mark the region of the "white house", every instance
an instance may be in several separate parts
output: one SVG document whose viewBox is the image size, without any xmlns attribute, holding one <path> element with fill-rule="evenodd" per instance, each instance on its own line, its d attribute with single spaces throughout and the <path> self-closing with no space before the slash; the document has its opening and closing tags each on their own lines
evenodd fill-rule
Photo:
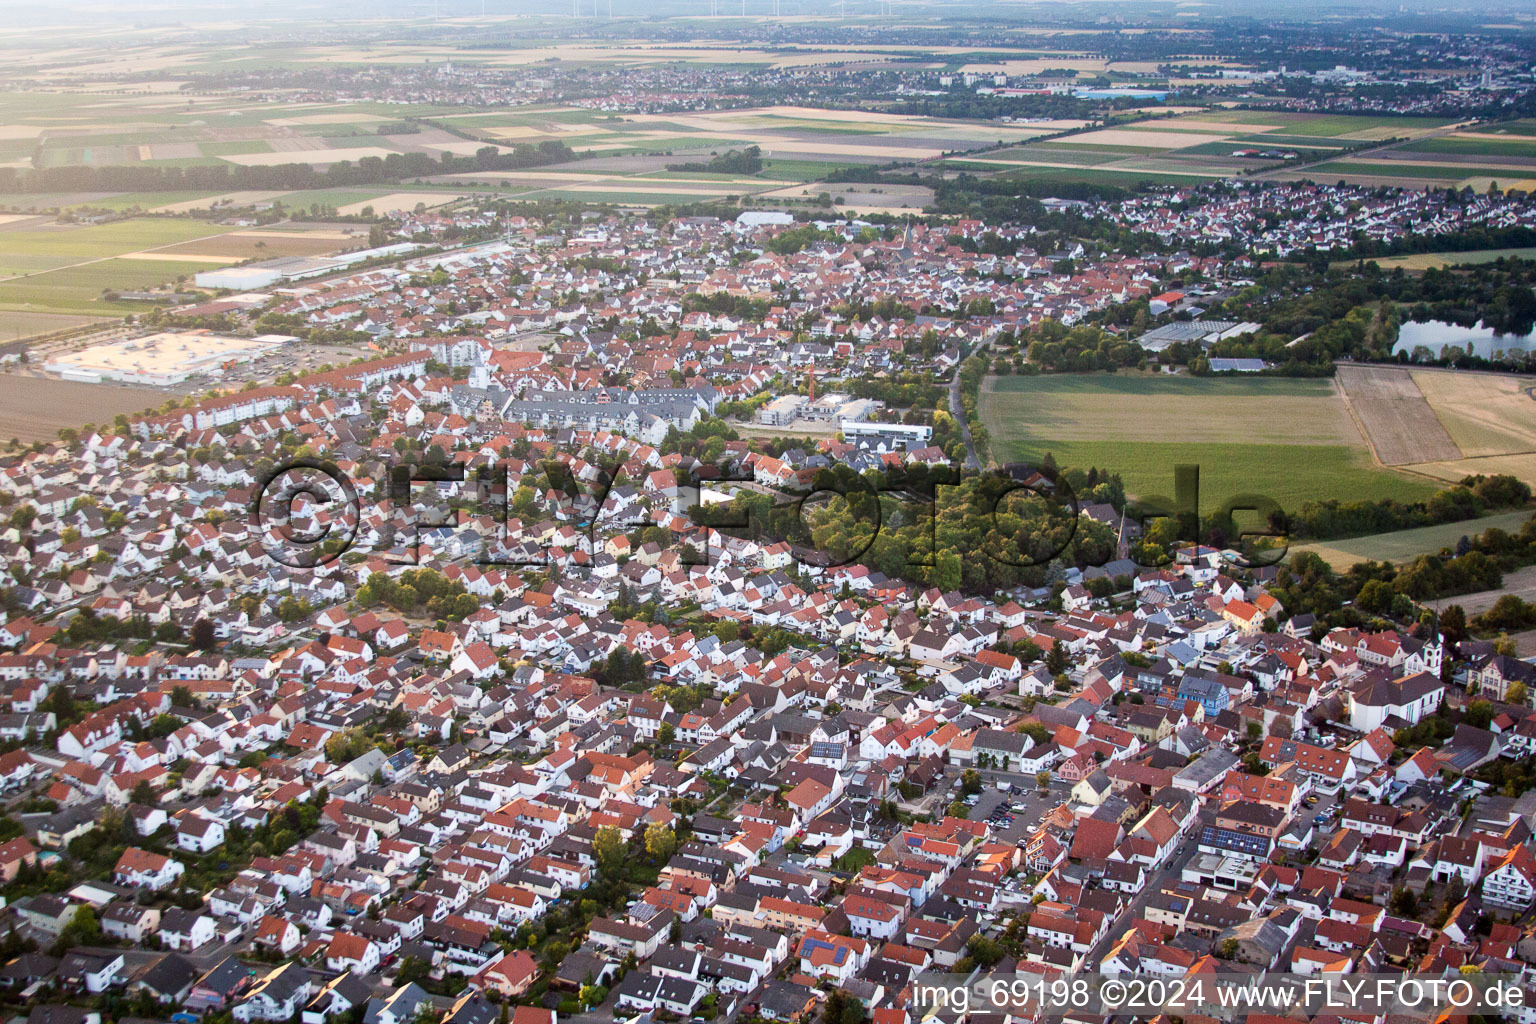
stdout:
<svg viewBox="0 0 1536 1024">
<path fill-rule="evenodd" d="M 225 828 L 221 822 L 195 814 L 190 814 L 177 825 L 177 843 L 181 849 L 202 854 L 208 853 L 222 845 L 225 839 Z"/>
</svg>

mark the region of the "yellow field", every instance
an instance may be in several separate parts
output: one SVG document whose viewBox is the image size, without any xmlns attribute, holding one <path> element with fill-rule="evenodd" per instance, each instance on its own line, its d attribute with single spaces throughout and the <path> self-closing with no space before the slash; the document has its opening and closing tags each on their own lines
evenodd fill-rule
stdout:
<svg viewBox="0 0 1536 1024">
<path fill-rule="evenodd" d="M 1536 402 L 1529 392 L 1536 384 L 1532 379 L 1480 374 L 1475 375 L 1416 370 L 1412 376 L 1447 431 L 1467 457 L 1536 452 Z"/>
<path fill-rule="evenodd" d="M 1461 373 L 1431 370 L 1414 370 L 1411 376 L 1436 416 L 1465 457 L 1461 459 L 1412 464 L 1401 467 L 1450 482 L 1471 474 L 1509 474 L 1536 485 L 1536 401 L 1530 394 L 1536 379 L 1492 374 Z"/>
<path fill-rule="evenodd" d="M 419 203 L 431 209 L 453 201 L 459 197 L 438 192 L 434 193 L 424 192 L 401 192 L 383 196 L 377 199 L 349 204 L 339 208 L 337 212 L 343 216 L 360 215 L 364 208 L 371 207 L 378 214 L 413 211 Z"/>
<path fill-rule="evenodd" d="M 271 201 L 287 194 L 282 191 L 238 191 L 212 197 L 170 204 L 156 208 L 151 211 L 157 213 L 184 213 L 202 209 L 209 209 L 218 204 L 242 206 Z"/>
<path fill-rule="evenodd" d="M 1486 193 L 1490 187 L 1496 184 L 1499 189 L 1508 192 L 1536 192 L 1536 178 L 1523 178 L 1511 180 L 1508 176 L 1497 178 L 1490 175 L 1481 175 L 1463 179 L 1457 183 L 1459 187 L 1469 187 L 1478 193 Z"/>
<path fill-rule="evenodd" d="M 352 148 L 329 148 L 307 149 L 284 152 L 237 154 L 220 158 L 244 166 L 275 166 L 294 163 L 329 164 L 345 160 L 355 162 L 367 157 L 385 158 L 395 150 L 374 146 Z"/>
<path fill-rule="evenodd" d="M 1247 135 L 1282 130 L 1283 125 L 1249 124 L 1192 118 L 1187 120 L 1172 123 L 1190 126 L 1187 130 L 1197 130 L 1227 134 Z M 1165 124 L 1163 119 L 1148 123 L 1150 127 L 1154 125 L 1161 126 Z"/>
<path fill-rule="evenodd" d="M 1379 259 L 1375 262 L 1385 269 L 1400 267 L 1406 270 L 1423 270 L 1471 263 L 1492 262 L 1501 257 L 1515 257 L 1525 259 L 1536 259 L 1536 248 L 1519 249 L 1479 250 L 1443 253 L 1423 253 Z"/>
<path fill-rule="evenodd" d="M 1500 455 L 1449 462 L 1423 463 L 1398 467 L 1450 482 L 1457 481 L 1468 475 L 1477 474 L 1491 475 L 1508 474 L 1536 487 L 1536 453 Z"/>
<path fill-rule="evenodd" d="M 276 126 L 325 125 L 361 123 L 370 123 L 385 122 L 387 118 L 377 115 L 358 112 L 360 113 L 341 113 L 306 115 L 295 117 L 265 119 L 265 123 Z"/>
</svg>

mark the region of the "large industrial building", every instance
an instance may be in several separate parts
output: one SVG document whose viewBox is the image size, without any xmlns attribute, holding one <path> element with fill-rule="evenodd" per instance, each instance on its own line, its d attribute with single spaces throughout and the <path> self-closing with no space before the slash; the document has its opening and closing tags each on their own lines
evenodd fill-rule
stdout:
<svg viewBox="0 0 1536 1024">
<path fill-rule="evenodd" d="M 217 335 L 203 332 L 163 332 L 94 346 L 76 352 L 62 353 L 45 364 L 45 369 L 68 380 L 93 383 L 110 381 L 157 386 L 174 385 L 201 374 L 217 377 L 230 365 L 247 362 L 272 350 L 299 341 L 291 335 L 265 335 L 249 338 Z"/>
<path fill-rule="evenodd" d="M 262 288 L 284 281 L 295 281 L 336 272 L 369 260 L 402 257 L 423 247 L 416 243 L 396 243 L 390 245 L 324 257 L 287 257 L 201 272 L 194 276 L 194 284 L 199 287 L 242 291 Z"/>
</svg>

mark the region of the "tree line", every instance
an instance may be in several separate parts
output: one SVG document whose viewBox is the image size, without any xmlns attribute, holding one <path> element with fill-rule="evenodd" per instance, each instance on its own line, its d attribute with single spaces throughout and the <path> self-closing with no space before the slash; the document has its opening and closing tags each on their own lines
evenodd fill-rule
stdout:
<svg viewBox="0 0 1536 1024">
<path fill-rule="evenodd" d="M 717 155 L 707 162 L 687 162 L 667 165 L 668 171 L 750 175 L 759 173 L 763 167 L 760 147 L 754 145 L 742 150 L 731 150 L 724 154 Z"/>
<path fill-rule="evenodd" d="M 1296 512 L 1288 514 L 1286 524 L 1273 524 L 1286 530 L 1296 539 L 1324 540 L 1366 535 L 1474 519 L 1494 510 L 1525 507 L 1531 501 L 1531 488 L 1513 476 L 1505 475 L 1486 476 L 1467 476 L 1454 485 L 1439 491 L 1423 502 L 1405 504 L 1391 499 L 1350 501 L 1333 500 L 1305 502 Z"/>
<path fill-rule="evenodd" d="M 445 151 L 439 160 L 426 153 L 391 153 L 384 157 L 365 157 L 357 161 L 339 161 L 322 171 L 307 162 L 269 166 L 243 166 L 227 164 L 182 167 L 135 164 L 100 166 L 80 165 L 28 168 L 0 168 L 0 193 L 65 192 L 121 192 L 179 190 L 303 190 L 389 183 L 409 178 L 456 173 L 518 169 L 571 161 L 578 156 L 561 141 L 552 140 L 499 152 L 495 146 L 484 146 L 472 156 L 459 157 Z"/>
</svg>

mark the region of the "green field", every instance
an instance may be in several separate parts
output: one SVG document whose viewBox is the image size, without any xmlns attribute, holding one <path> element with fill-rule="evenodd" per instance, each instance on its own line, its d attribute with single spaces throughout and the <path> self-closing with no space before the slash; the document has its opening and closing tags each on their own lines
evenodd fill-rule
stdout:
<svg viewBox="0 0 1536 1024">
<path fill-rule="evenodd" d="M 0 229 L 0 277 L 48 271 L 92 260 L 104 259 L 220 234 L 233 230 L 199 221 L 162 218 L 141 218 L 87 226 L 48 226 L 7 231 Z"/>
<path fill-rule="evenodd" d="M 1136 374 L 1064 374 L 993 379 L 982 395 L 981 410 L 997 461 L 1037 461 L 1049 452 L 1062 467 L 1097 467 L 1120 473 L 1130 494 L 1172 496 L 1174 466 L 1189 463 L 1200 467 L 1202 507 L 1211 510 L 1238 494 L 1261 493 L 1292 509 L 1309 500 L 1332 498 L 1393 498 L 1406 501 L 1427 498 L 1437 487 L 1423 480 L 1376 467 L 1329 381 L 1279 378 L 1197 378 Z"/>
<path fill-rule="evenodd" d="M 1476 165 L 1468 165 L 1464 167 L 1454 167 L 1423 165 L 1406 162 L 1385 162 L 1373 163 L 1342 161 L 1334 161 L 1308 169 L 1323 179 L 1333 174 L 1434 179 L 1454 181 L 1479 173 L 1486 173 L 1486 169 Z"/>
<path fill-rule="evenodd" d="M 1269 132 L 1237 137 L 1228 141 L 1242 146 L 1279 147 L 1288 148 L 1307 147 L 1315 150 L 1340 152 L 1366 144 L 1355 140 L 1341 139 L 1318 136 L 1295 135 L 1279 132 Z"/>
<path fill-rule="evenodd" d="M 1416 131 L 1426 131 L 1445 125 L 1446 121 L 1438 118 L 1337 115 L 1309 116 L 1298 122 L 1287 122 L 1289 131 L 1295 135 L 1333 137 L 1385 128 L 1392 129 L 1394 135 L 1406 136 Z"/>
<path fill-rule="evenodd" d="M 1093 141 L 1090 134 L 1078 136 L 1069 136 L 1024 147 L 1026 154 L 1032 152 L 1060 152 L 1099 153 L 1110 157 L 1145 156 L 1163 155 L 1172 152 L 1178 152 L 1182 150 L 1171 150 L 1166 147 L 1123 145 L 1116 144 L 1110 145 Z M 1080 144 L 1074 140 L 1079 138 L 1083 139 Z"/>
<path fill-rule="evenodd" d="M 237 140 L 220 142 L 205 142 L 200 145 L 200 149 L 205 156 L 223 156 L 270 152 L 270 145 L 264 140 Z"/>
<path fill-rule="evenodd" d="M 1022 167 L 1008 169 L 1004 175 L 1011 178 L 1026 178 L 1036 182 L 1082 183 L 1129 187 L 1141 183 L 1187 185 L 1204 180 L 1225 176 L 1229 171 L 1213 169 L 1183 172 L 1119 170 L 1088 168 L 1080 170 L 1056 167 Z"/>
<path fill-rule="evenodd" d="M 1536 138 L 1502 139 L 1475 139 L 1448 137 L 1438 137 L 1406 144 L 1397 148 L 1404 151 L 1445 154 L 1536 158 Z"/>
<path fill-rule="evenodd" d="M 1477 130 L 1489 133 L 1504 133 L 1522 136 L 1536 136 L 1536 119 L 1522 119 L 1511 122 L 1505 122 L 1486 126 Z"/>
<path fill-rule="evenodd" d="M 985 155 L 978 158 L 984 160 L 1018 160 L 1027 165 L 1032 162 L 1068 164 L 1091 168 L 1126 159 L 1127 152 L 1095 146 L 1067 146 L 1050 143 L 1042 143 L 1037 146 Z"/>
<path fill-rule="evenodd" d="M 221 193 L 209 191 L 166 191 L 162 192 L 127 193 L 73 204 L 72 208 L 103 209 L 124 212 L 136 209 L 148 211 L 169 205 L 214 197 Z M 0 246 L 6 236 L 0 232 Z"/>
<path fill-rule="evenodd" d="M 1400 563 L 1426 553 L 1436 553 L 1445 548 L 1453 548 L 1462 536 L 1474 537 L 1491 527 L 1515 533 L 1531 515 L 1530 511 L 1524 510 L 1464 521 L 1348 539 L 1292 546 L 1291 552 L 1308 551 L 1315 552 L 1337 570 L 1344 570 L 1361 561 L 1372 560 Z"/>
<path fill-rule="evenodd" d="M 1006 459 L 1029 461 L 1049 452 L 1062 467 L 1097 467 L 1121 474 L 1128 494 L 1172 497 L 1175 465 L 1194 464 L 1200 468 L 1201 509 L 1210 512 L 1237 495 L 1258 494 L 1274 499 L 1282 508 L 1293 509 L 1310 500 L 1365 499 L 1426 500 L 1438 487 L 1375 467 L 1363 450 L 1343 446 L 1228 444 L 1187 444 L 1141 441 L 1065 442 L 1018 441 L 1006 450 Z M 1005 458 L 1005 448 L 994 440 L 994 450 L 999 459 Z"/>
<path fill-rule="evenodd" d="M 124 259 L 108 259 L 0 282 L 0 309 L 92 315 L 108 315 L 145 311 L 143 303 L 106 302 L 99 297 L 104 290 L 133 290 L 150 289 L 199 272 L 226 266 L 232 261 L 212 262 L 156 261 Z"/>
</svg>

